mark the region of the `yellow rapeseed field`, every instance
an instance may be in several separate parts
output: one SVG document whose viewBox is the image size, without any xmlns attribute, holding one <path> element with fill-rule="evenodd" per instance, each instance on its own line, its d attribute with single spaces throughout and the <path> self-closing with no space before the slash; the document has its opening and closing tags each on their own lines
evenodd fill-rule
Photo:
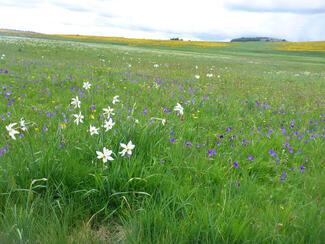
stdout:
<svg viewBox="0 0 325 244">
<path fill-rule="evenodd" d="M 232 45 L 230 43 L 220 42 L 195 41 L 188 41 L 166 40 L 162 40 L 140 39 L 133 38 L 113 37 L 108 37 L 94 36 L 72 35 L 55 35 L 57 36 L 71 39 L 75 39 L 89 41 L 103 41 L 119 43 L 123 43 L 129 45 L 142 46 L 140 45 L 157 46 L 179 47 L 190 46 L 201 47 L 205 48 L 214 47 L 224 47 Z"/>
<path fill-rule="evenodd" d="M 325 41 L 321 41 L 323 42 L 292 42 L 280 43 L 277 45 L 277 49 L 279 50 L 288 51 L 308 51 L 317 52 L 322 51 L 320 52 L 325 52 Z"/>
</svg>

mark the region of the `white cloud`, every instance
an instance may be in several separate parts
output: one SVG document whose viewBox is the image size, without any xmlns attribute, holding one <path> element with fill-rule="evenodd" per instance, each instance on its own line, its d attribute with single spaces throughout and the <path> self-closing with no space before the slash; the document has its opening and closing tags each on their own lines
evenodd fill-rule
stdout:
<svg viewBox="0 0 325 244">
<path fill-rule="evenodd" d="M 60 0 L 12 0 L 9 5 L 7 0 L 0 0 L 1 11 L 0 20 L 0 28 L 8 28 L 37 31 L 47 33 L 69 33 L 114 36 L 123 36 L 153 38 L 169 38 L 173 36 L 178 36 L 189 39 L 217 39 L 222 40 L 242 36 L 268 36 L 286 38 L 290 40 L 314 40 L 325 39 L 325 32 L 323 27 L 325 23 L 325 11 L 321 12 L 325 7 L 325 2 L 321 0 L 288 0 L 284 1 L 276 0 L 252 0 L 248 1 L 240 0 L 146 0 L 73 0 L 68 1 Z"/>
<path fill-rule="evenodd" d="M 325 13 L 325 0 L 313 0 L 309 1 L 303 0 L 284 0 L 286 1 L 280 0 L 252 0 L 248 1 L 244 0 L 229 0 L 225 2 L 225 6 L 229 8 L 229 9 L 242 11 L 263 12 L 295 13 L 300 14 L 318 14 Z"/>
</svg>

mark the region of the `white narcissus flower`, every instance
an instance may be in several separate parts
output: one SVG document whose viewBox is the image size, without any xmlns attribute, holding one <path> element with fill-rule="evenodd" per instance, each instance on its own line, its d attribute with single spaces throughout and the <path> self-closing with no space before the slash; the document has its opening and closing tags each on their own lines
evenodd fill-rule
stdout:
<svg viewBox="0 0 325 244">
<path fill-rule="evenodd" d="M 9 124 L 7 127 L 6 125 L 6 129 L 8 132 L 10 137 L 14 140 L 16 140 L 16 139 L 15 135 L 20 133 L 14 128 L 12 128 L 18 124 L 16 123 L 13 123 Z"/>
<path fill-rule="evenodd" d="M 159 67 L 159 64 L 154 64 L 154 67 L 157 68 Z"/>
<path fill-rule="evenodd" d="M 75 118 L 74 122 L 78 125 L 80 124 L 78 123 L 83 123 L 84 116 L 80 113 L 82 112 L 79 112 L 79 114 L 73 114 L 73 115 Z"/>
<path fill-rule="evenodd" d="M 161 121 L 162 125 L 164 126 L 166 123 L 167 122 L 166 119 L 160 118 L 156 118 L 154 117 L 150 119 L 154 120 L 158 120 Z"/>
<path fill-rule="evenodd" d="M 103 128 L 104 127 L 106 132 L 109 130 L 111 130 L 115 124 L 111 118 L 109 118 L 109 120 L 104 122 Z"/>
<path fill-rule="evenodd" d="M 27 131 L 26 123 L 24 119 L 22 118 L 21 117 L 20 123 L 20 127 L 22 131 Z"/>
<path fill-rule="evenodd" d="M 97 134 L 99 134 L 98 130 L 99 132 L 99 128 L 97 128 L 94 126 L 90 125 L 89 131 L 91 136 L 95 134 L 99 135 Z"/>
<path fill-rule="evenodd" d="M 71 105 L 75 106 L 73 107 L 76 108 L 80 108 L 81 101 L 79 99 L 77 95 L 75 98 L 72 98 Z"/>
<path fill-rule="evenodd" d="M 91 88 L 91 84 L 88 82 L 83 82 L 83 87 L 86 91 L 87 90 Z"/>
<path fill-rule="evenodd" d="M 200 79 L 200 75 L 195 75 L 195 77 L 196 79 Z"/>
<path fill-rule="evenodd" d="M 117 95 L 113 97 L 113 99 L 112 103 L 115 104 L 119 102 L 120 102 L 119 97 L 118 95 Z"/>
<path fill-rule="evenodd" d="M 184 113 L 184 108 L 180 105 L 182 104 L 176 103 L 178 104 L 174 107 L 174 111 L 176 111 L 179 115 L 183 115 Z"/>
<path fill-rule="evenodd" d="M 212 73 L 208 73 L 206 76 L 209 78 L 213 77 L 213 74 Z"/>
<path fill-rule="evenodd" d="M 99 159 L 102 159 L 105 164 L 109 159 L 109 161 L 113 161 L 114 160 L 111 156 L 112 154 L 112 150 L 108 150 L 105 146 L 103 149 L 103 152 L 99 151 L 96 151 L 97 155 L 98 160 Z"/>
<path fill-rule="evenodd" d="M 112 107 L 111 109 L 108 105 L 108 107 L 103 109 L 104 112 L 103 113 L 108 119 L 111 115 L 115 115 L 114 110 Z"/>
<path fill-rule="evenodd" d="M 134 143 L 133 145 L 132 142 L 133 141 L 129 141 L 127 145 L 123 143 L 120 143 L 120 146 L 124 149 L 120 152 L 118 153 L 121 154 L 123 156 L 125 156 L 126 153 L 129 157 L 130 156 L 132 155 L 132 151 L 135 147 Z"/>
</svg>

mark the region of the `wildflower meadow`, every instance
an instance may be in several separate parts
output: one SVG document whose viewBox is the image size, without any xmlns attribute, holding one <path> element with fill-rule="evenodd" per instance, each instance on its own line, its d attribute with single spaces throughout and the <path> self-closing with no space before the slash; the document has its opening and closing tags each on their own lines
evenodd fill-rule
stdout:
<svg viewBox="0 0 325 244">
<path fill-rule="evenodd" d="M 59 36 L 29 37 L 0 36 L 0 243 L 325 243 L 325 216 L 324 212 L 325 178 L 324 164 L 325 146 L 325 51 L 304 52 L 280 51 L 277 45 L 269 43 L 249 43 L 218 45 L 159 45 L 147 40 L 145 45 L 129 45 L 124 42 L 91 39 Z"/>
</svg>

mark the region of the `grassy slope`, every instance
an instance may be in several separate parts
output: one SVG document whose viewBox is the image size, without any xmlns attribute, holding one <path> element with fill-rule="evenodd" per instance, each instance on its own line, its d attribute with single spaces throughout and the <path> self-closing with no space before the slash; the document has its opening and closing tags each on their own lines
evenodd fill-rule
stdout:
<svg viewBox="0 0 325 244">
<path fill-rule="evenodd" d="M 114 241 L 153 243 L 228 243 L 240 242 L 322 243 L 324 234 L 324 121 L 325 66 L 323 53 L 304 54 L 275 51 L 262 44 L 245 44 L 229 48 L 205 48 L 131 47 L 123 45 L 18 39 L 14 41 L 0 39 L 0 55 L 5 52 L 6 58 L 0 61 L 0 69 L 7 69 L 9 74 L 0 73 L 2 89 L 0 111 L 1 147 L 9 145 L 9 152 L 0 157 L 1 180 L 0 212 L 0 238 L 3 242 L 18 241 L 42 242 L 46 239 L 53 242 Z M 122 103 L 115 106 L 115 129 L 92 138 L 87 131 L 90 123 L 100 127 L 101 109 L 111 104 L 113 95 L 120 95 Z M 132 140 L 137 146 L 130 160 L 118 157 L 106 169 L 96 157 L 95 151 L 107 146 L 117 153 L 120 149 L 118 142 Z M 22 116 L 31 124 L 24 138 L 13 141 L 7 136 L 4 125 L 18 121 Z M 72 114 L 76 112 L 69 105 L 71 97 L 83 95 L 81 112 L 85 115 L 85 124 L 77 126 L 72 122 Z M 173 113 L 164 113 L 163 107 L 171 109 L 180 101 L 185 107 L 185 116 L 181 120 Z M 83 81 L 89 81 L 94 85 L 89 93 L 81 88 Z M 168 123 L 164 126 L 158 121 L 152 123 L 150 117 L 166 118 Z M 16 100 L 9 108 L 8 101 L 4 94 L 12 91 L 9 100 Z M 63 112 L 68 119 L 67 128 L 59 129 L 64 121 Z M 217 154 L 209 159 L 208 149 L 216 149 Z M 274 149 L 279 157 L 270 157 L 269 149 Z M 283 147 L 287 140 L 295 153 Z M 48 178 L 31 185 L 32 179 Z M 284 171 L 287 175 L 285 182 L 279 180 Z M 239 161 L 239 169 L 233 167 L 233 161 Z M 154 82 L 159 78 L 161 85 L 157 89 Z M 300 172 L 300 165 L 306 166 L 305 173 Z M 96 104 L 96 111 L 90 111 L 91 104 Z M 214 73 L 214 78 L 207 78 L 206 73 Z M 176 144 L 170 143 L 170 138 L 176 138 Z M 192 142 L 192 148 L 184 144 L 188 141 Z M 246 159 L 250 155 L 255 156 L 253 161 Z M 202 76 L 199 80 L 194 79 L 195 74 Z M 290 128 L 290 121 L 294 121 L 294 127 Z M 159 68 L 152 67 L 156 63 L 160 64 Z M 262 105 L 256 107 L 256 100 Z"/>
</svg>

